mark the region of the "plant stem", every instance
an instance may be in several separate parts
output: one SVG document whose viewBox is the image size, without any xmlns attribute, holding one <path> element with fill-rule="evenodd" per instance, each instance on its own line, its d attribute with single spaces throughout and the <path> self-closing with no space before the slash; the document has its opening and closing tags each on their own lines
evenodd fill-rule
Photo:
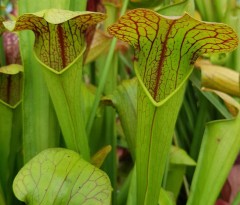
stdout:
<svg viewBox="0 0 240 205">
<path fill-rule="evenodd" d="M 190 79 L 193 84 L 213 105 L 226 119 L 232 119 L 232 116 L 228 111 L 224 105 L 220 103 L 219 99 L 214 95 L 211 93 L 202 91 L 201 89 L 201 85 L 200 78 L 198 75 L 199 74 L 197 70 L 194 70 L 194 71 L 190 77 Z"/>
<path fill-rule="evenodd" d="M 188 182 L 186 176 L 184 176 L 183 179 L 184 187 L 186 192 L 187 198 L 189 195 L 190 191 Z"/>
<path fill-rule="evenodd" d="M 111 66 L 112 59 L 113 57 L 116 44 L 117 40 L 118 39 L 114 38 L 111 43 L 108 56 L 107 57 L 105 65 L 103 69 L 103 71 L 100 78 L 100 82 L 97 90 L 96 93 L 95 99 L 92 107 L 92 111 L 88 119 L 86 128 L 87 132 L 87 135 L 89 135 L 93 124 L 94 119 L 96 114 L 97 108 L 99 104 L 103 90 L 107 79 L 107 75 Z M 125 0 L 123 3 L 122 9 L 121 10 L 120 15 L 123 15 L 125 12 L 126 11 L 129 0 Z"/>
<path fill-rule="evenodd" d="M 165 166 L 164 175 L 163 174 L 162 188 L 166 189 L 168 174 L 170 164 L 168 163 L 170 163 L 169 160 L 169 154 L 168 154 Z"/>
<path fill-rule="evenodd" d="M 182 85 L 182 86 L 178 93 L 175 94 L 169 98 L 168 103 L 164 103 L 158 107 L 154 106 L 146 96 L 145 92 L 140 84 L 138 87 L 137 102 L 137 108 L 138 112 L 137 117 L 137 138 L 136 159 L 137 181 L 137 204 L 140 205 L 157 204 L 158 202 L 163 176 L 169 152 L 170 148 L 176 120 L 178 112 L 179 111 L 184 94 L 186 83 Z M 171 114 L 168 113 L 171 109 Z"/>
</svg>

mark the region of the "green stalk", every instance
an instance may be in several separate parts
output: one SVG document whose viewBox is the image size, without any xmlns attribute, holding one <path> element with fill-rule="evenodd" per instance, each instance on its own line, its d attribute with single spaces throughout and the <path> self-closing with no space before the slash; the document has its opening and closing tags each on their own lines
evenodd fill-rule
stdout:
<svg viewBox="0 0 240 205">
<path fill-rule="evenodd" d="M 103 69 L 103 72 L 101 73 L 100 80 L 93 105 L 92 107 L 92 111 L 87 121 L 87 125 L 86 127 L 88 137 L 89 135 L 90 134 L 94 119 L 96 115 L 96 113 L 101 97 L 102 93 L 104 89 L 105 84 L 110 67 L 111 69 L 111 64 L 115 49 L 117 40 L 115 39 L 113 39 L 110 46 L 107 58 L 106 59 L 105 65 Z M 129 0 L 125 0 L 123 3 L 122 8 L 120 14 L 120 16 L 124 14 L 127 8 L 127 7 Z"/>
<path fill-rule="evenodd" d="M 104 136 L 103 136 L 105 144 L 110 145 L 111 145 L 112 149 L 105 161 L 103 165 L 103 169 L 108 175 L 111 181 L 113 189 L 112 196 L 112 204 L 115 205 L 117 204 L 117 165 L 116 158 L 117 160 L 116 152 L 116 148 L 117 144 L 116 139 L 117 139 L 116 132 L 116 111 L 111 107 L 105 107 L 103 118 L 104 123 L 102 127 L 104 131 Z M 113 92 L 116 88 L 117 84 L 118 62 L 118 54 L 115 52 L 113 55 L 110 63 L 111 67 L 108 72 L 107 75 L 103 92 L 104 92 L 105 95 L 109 95 L 113 93 Z M 104 23 L 105 28 L 106 28 L 115 22 L 118 14 L 118 9 L 115 5 L 110 3 L 106 3 L 105 6 L 108 17 Z M 101 70 L 101 65 L 103 65 L 107 55 L 103 55 L 96 63 Z"/>
<path fill-rule="evenodd" d="M 57 119 L 51 101 L 45 82 L 43 78 L 43 74 L 41 70 L 41 67 L 36 60 L 33 54 L 33 47 L 34 37 L 32 33 L 24 31 L 19 34 L 20 38 L 20 45 L 22 61 L 24 65 L 24 82 L 23 105 L 23 143 L 24 161 L 25 163 L 38 153 L 43 150 L 49 147 L 59 146 L 60 129 L 58 125 Z M 53 7 L 65 8 L 66 10 L 68 7 L 68 2 L 65 0 L 44 0 L 39 3 L 34 3 L 30 0 L 19 0 L 18 3 L 19 14 L 33 12 Z"/>
<path fill-rule="evenodd" d="M 23 161 L 22 148 L 23 147 L 22 142 L 22 103 L 21 103 L 13 110 L 12 123 L 12 133 L 10 143 L 10 153 L 8 159 L 8 168 L 9 170 L 7 180 L 7 196 L 7 200 L 8 204 L 17 204 L 18 202 L 14 195 L 12 188 L 12 184 L 15 176 L 20 169 L 23 165 Z"/>
<path fill-rule="evenodd" d="M 82 97 L 81 92 L 82 74 L 82 70 L 78 68 L 81 67 L 83 58 L 79 57 L 78 62 L 76 62 L 71 66 L 63 73 L 59 75 L 59 74 L 54 73 L 44 66 L 43 67 L 44 76 L 46 80 L 48 87 L 59 121 L 64 137 L 67 148 L 77 151 L 79 153 L 81 153 L 86 160 L 90 160 L 90 152 L 86 135 L 85 130 L 85 126 L 82 109 L 82 103 L 81 101 Z"/>
<path fill-rule="evenodd" d="M 162 188 L 165 189 L 166 189 L 167 184 L 168 174 L 170 166 L 169 156 L 169 152 L 167 158 L 166 162 L 166 166 L 165 166 L 163 178 L 162 183 Z"/>
<path fill-rule="evenodd" d="M 173 95 L 168 101 L 168 102 L 159 107 L 155 107 L 148 98 L 145 97 L 145 93 L 139 85 L 138 90 L 138 110 L 142 110 L 142 112 L 138 112 L 137 121 L 137 147 L 136 152 L 137 186 L 137 198 L 138 204 L 157 204 L 161 187 L 166 161 L 167 160 L 174 130 L 175 123 L 179 109 L 180 109 L 184 94 L 186 84 L 184 84 L 176 95 Z M 169 115 L 169 110 L 171 110 L 171 115 L 168 117 L 162 117 Z"/>
<path fill-rule="evenodd" d="M 202 139 L 203 133 L 204 133 L 205 125 L 208 119 L 209 115 L 209 113 L 205 111 L 210 107 L 209 103 L 205 97 L 200 94 L 200 98 L 199 103 L 200 103 L 199 110 L 197 114 L 197 117 L 195 125 L 193 135 L 194 133 L 193 138 L 190 150 L 190 156 L 195 160 L 197 160 L 200 147 Z"/>
<path fill-rule="evenodd" d="M 221 120 L 213 122 L 208 123 L 205 130 L 196 168 L 191 186 L 190 193 L 187 203 L 187 205 L 207 205 L 205 204 L 213 205 L 216 201 L 216 200 L 229 173 L 239 152 L 240 146 L 240 116 L 238 115 L 236 119 L 228 120 Z"/>
<path fill-rule="evenodd" d="M 0 152 L 1 159 L 0 168 L 0 185 L 3 189 L 4 196 L 7 203 L 12 204 L 13 196 L 11 185 L 16 170 L 12 169 L 15 162 L 11 159 L 17 157 L 17 152 L 12 150 L 11 142 L 14 140 L 15 142 L 15 150 L 19 149 L 21 145 L 21 135 L 22 127 L 21 120 L 22 116 L 21 113 L 22 105 L 21 107 L 22 93 L 22 86 L 23 76 L 22 72 L 23 68 L 19 65 L 10 65 L 5 67 L 0 67 L 0 117 L 0 143 L 1 147 Z"/>
<path fill-rule="evenodd" d="M 91 130 L 99 103 L 103 90 L 107 94 L 112 94 L 116 87 L 117 83 L 117 74 L 118 64 L 117 55 L 115 52 L 116 43 L 116 39 L 113 39 L 111 43 L 108 55 L 103 57 L 106 62 L 100 77 L 100 80 L 93 105 L 92 110 L 88 119 L 86 129 L 89 137 Z M 117 204 L 117 199 L 116 195 L 117 191 L 117 175 L 116 152 L 116 142 L 115 119 L 116 114 L 114 109 L 110 107 L 107 107 L 104 114 L 104 121 L 105 123 L 103 129 L 105 130 L 104 135 L 105 143 L 112 146 L 112 150 L 106 160 L 103 168 L 106 172 L 110 178 L 113 187 L 112 200 L 113 205 Z M 117 10 L 112 4 L 106 4 L 107 13 L 109 17 L 105 25 L 108 26 L 114 22 L 116 18 Z M 125 0 L 122 7 L 120 16 L 124 14 L 127 8 L 128 0 Z"/>
<path fill-rule="evenodd" d="M 194 119 L 193 113 L 189 104 L 188 100 L 186 99 L 183 101 L 182 108 L 184 112 L 186 117 L 185 118 L 188 122 L 186 126 L 188 130 L 189 130 L 193 131 L 195 122 L 195 117 Z"/>
<path fill-rule="evenodd" d="M 114 50 L 116 45 L 117 40 L 115 39 L 113 39 L 110 46 L 109 53 L 107 57 L 105 65 L 103 69 L 103 71 L 101 75 L 100 80 L 96 93 L 94 102 L 92 108 L 92 112 L 91 112 L 87 122 L 86 131 L 87 129 L 87 135 L 90 135 L 91 130 L 96 113 L 101 97 L 105 84 L 107 77 L 107 75 L 109 71 L 112 59 L 114 54 Z"/>
<path fill-rule="evenodd" d="M 28 162 L 34 156 L 41 151 L 49 147 L 59 146 L 60 131 L 54 109 L 50 101 L 50 97 L 46 86 L 44 81 L 42 72 L 32 53 L 32 50 L 27 42 L 33 39 L 33 36 L 28 33 L 20 34 L 21 50 L 24 65 L 25 75 L 23 99 L 23 141 L 24 163 Z"/>
<path fill-rule="evenodd" d="M 229 0 L 214 0 L 216 1 L 212 1 L 213 8 L 212 13 L 214 10 L 215 16 L 215 21 L 219 22 L 223 22 L 223 17 L 224 19 L 225 13 L 227 8 L 226 8 L 229 3 Z"/>
<path fill-rule="evenodd" d="M 129 190 L 133 174 L 133 171 L 134 167 L 130 172 L 125 180 L 123 185 L 122 185 L 120 190 L 119 191 L 117 201 L 117 205 L 126 205 L 127 199 L 128 198 Z"/>
<path fill-rule="evenodd" d="M 1 184 L 0 185 L 0 204 L 4 205 L 8 205 L 6 203 L 6 199 L 5 201 L 3 190 Z"/>
<path fill-rule="evenodd" d="M 0 142 L 1 146 L 0 153 L 1 157 L 0 172 L 0 187 L 3 187 L 3 195 L 5 199 L 6 201 L 9 190 L 7 184 L 9 169 L 8 158 L 10 154 L 10 142 L 12 134 L 12 127 L 13 109 L 1 103 L 0 104 L 0 112 L 1 116 L 0 121 Z"/>
<path fill-rule="evenodd" d="M 179 142 L 180 146 L 181 147 L 185 149 L 185 150 L 189 148 L 190 146 L 190 138 L 189 140 L 188 135 L 189 135 L 186 129 L 185 123 L 182 120 L 178 120 L 176 123 L 176 136 Z M 179 119 L 183 118 L 181 117 L 179 117 Z M 180 114 L 179 116 L 181 116 Z"/>
<path fill-rule="evenodd" d="M 213 6 L 213 5 L 212 1 L 204 0 L 196 0 L 196 4 L 199 11 L 200 12 L 203 19 L 203 20 L 208 21 L 214 21 L 215 19 L 215 12 L 212 11 L 214 11 Z"/>
<path fill-rule="evenodd" d="M 205 111 L 211 109 L 211 105 L 205 97 L 200 92 L 199 94 L 199 110 L 196 117 L 196 121 L 193 134 L 192 140 L 190 148 L 190 155 L 193 159 L 197 161 L 200 148 L 204 131 L 206 123 L 209 119 L 209 113 Z M 188 172 L 187 172 L 189 180 L 190 179 L 192 179 L 195 169 L 195 167 L 188 167 Z"/>
</svg>

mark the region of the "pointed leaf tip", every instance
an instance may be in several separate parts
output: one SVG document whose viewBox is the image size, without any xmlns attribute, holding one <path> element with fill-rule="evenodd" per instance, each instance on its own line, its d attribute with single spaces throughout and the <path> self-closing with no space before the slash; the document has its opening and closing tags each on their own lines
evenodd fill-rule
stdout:
<svg viewBox="0 0 240 205">
<path fill-rule="evenodd" d="M 107 146 L 106 146 L 102 148 L 96 153 L 94 155 L 91 160 L 92 164 L 97 167 L 100 168 L 102 165 L 105 159 L 108 155 L 109 153 L 112 149 L 113 148 L 109 145 Z"/>
<path fill-rule="evenodd" d="M 184 81 L 191 71 L 193 62 L 203 53 L 210 53 L 229 52 L 236 48 L 238 44 L 238 38 L 236 32 L 230 27 L 224 24 L 218 23 L 211 23 L 199 21 L 186 14 L 179 17 L 173 17 L 163 16 L 153 11 L 146 9 L 136 9 L 130 11 L 120 18 L 119 21 L 108 28 L 109 33 L 122 40 L 132 45 L 135 49 L 135 69 L 139 80 L 147 94 L 154 103 L 159 103 L 173 92 Z"/>
</svg>

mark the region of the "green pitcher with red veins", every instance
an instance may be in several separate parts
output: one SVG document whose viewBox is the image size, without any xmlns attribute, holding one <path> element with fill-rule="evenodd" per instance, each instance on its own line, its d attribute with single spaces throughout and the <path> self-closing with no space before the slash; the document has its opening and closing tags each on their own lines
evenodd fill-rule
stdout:
<svg viewBox="0 0 240 205">
<path fill-rule="evenodd" d="M 137 197 L 137 205 L 157 205 L 166 162 L 170 148 L 176 120 L 182 102 L 187 81 L 193 69 L 193 63 L 199 56 L 205 53 L 218 53 L 231 51 L 237 47 L 238 43 L 237 35 L 232 28 L 224 24 L 203 22 L 195 19 L 186 13 L 182 16 L 178 17 L 160 15 L 148 9 L 136 9 L 130 11 L 120 18 L 118 22 L 108 28 L 109 33 L 133 46 L 135 50 L 134 67 L 138 79 L 137 102 L 137 123 L 136 146 Z"/>
<path fill-rule="evenodd" d="M 24 14 L 17 18 L 16 22 L 9 22 L 5 23 L 5 26 L 12 31 L 31 30 L 35 33 L 34 53 L 36 58 L 41 65 L 48 88 L 62 131 L 67 148 L 74 150 L 81 154 L 86 160 L 90 161 L 90 153 L 85 128 L 84 110 L 82 108 L 82 100 L 83 102 L 81 91 L 83 59 L 83 54 L 86 48 L 85 35 L 86 30 L 89 26 L 94 25 L 106 18 L 105 14 L 94 12 L 76 12 L 58 9 L 50 9 L 34 13 Z"/>
</svg>

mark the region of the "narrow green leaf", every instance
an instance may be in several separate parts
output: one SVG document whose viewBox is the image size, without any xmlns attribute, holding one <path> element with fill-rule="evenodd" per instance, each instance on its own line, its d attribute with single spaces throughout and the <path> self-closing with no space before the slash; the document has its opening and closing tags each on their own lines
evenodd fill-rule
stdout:
<svg viewBox="0 0 240 205">
<path fill-rule="evenodd" d="M 6 205 L 6 203 L 3 192 L 1 184 L 0 185 L 0 204 L 5 205 Z"/>
<path fill-rule="evenodd" d="M 102 168 L 108 175 L 111 181 L 113 189 L 112 196 L 112 204 L 115 205 L 117 202 L 117 192 L 118 188 L 117 179 L 117 143 L 116 120 L 116 110 L 111 107 L 105 107 L 103 114 L 103 123 L 101 128 L 104 134 L 101 138 L 106 142 L 104 143 L 111 145 L 112 149 L 105 161 Z M 103 93 L 107 95 L 113 93 L 117 86 L 118 72 L 118 54 L 119 53 L 115 52 L 112 57 L 110 63 L 111 66 L 107 74 L 105 79 Z M 106 32 L 108 26 L 112 24 L 117 20 L 119 13 L 119 9 L 116 5 L 112 4 L 108 4 L 106 0 L 105 9 L 108 17 L 104 23 L 104 27 Z M 104 65 L 108 56 L 108 54 L 103 55 L 95 61 L 95 66 L 102 70 L 102 65 Z M 125 5 L 128 0 L 124 0 L 122 5 L 122 9 L 126 9 Z"/>
<path fill-rule="evenodd" d="M 137 139 L 136 158 L 137 180 L 137 202 L 139 205 L 144 204 L 157 204 L 158 202 L 162 179 L 175 125 L 176 120 L 182 101 L 187 80 L 192 71 L 192 65 L 197 58 L 203 53 L 220 52 L 225 52 L 230 51 L 237 47 L 238 43 L 237 34 L 228 25 L 202 22 L 197 20 L 186 14 L 180 17 L 168 17 L 160 15 L 150 10 L 144 9 L 137 9 L 129 12 L 120 18 L 118 22 L 109 28 L 109 32 L 118 38 L 131 44 L 135 49 L 135 55 L 134 68 L 139 82 L 137 98 Z"/>
<path fill-rule="evenodd" d="M 12 134 L 12 129 L 13 109 L 0 102 L 0 116 L 1 114 L 0 121 L 0 142 L 1 146 L 0 153 L 1 158 L 0 169 L 0 187 L 4 188 L 3 189 L 2 197 L 5 198 L 6 198 L 7 192 L 6 194 L 7 190 L 8 172 L 9 172 L 8 167 L 8 159 L 10 152 L 10 142 Z"/>
<path fill-rule="evenodd" d="M 9 164 L 8 162 L 10 154 L 10 142 L 12 137 L 13 129 L 18 130 L 18 126 L 14 127 L 13 123 L 14 115 L 14 111 L 19 105 L 22 99 L 22 80 L 23 82 L 22 66 L 18 65 L 19 66 L 9 65 L 11 66 L 0 67 L 0 116 L 1 114 L 0 123 L 0 142 L 1 146 L 0 153 L 1 158 L 0 169 L 0 180 L 2 184 L 2 187 L 4 187 L 4 191 L 6 191 L 8 186 L 9 170 Z M 10 70 L 13 69 L 13 72 Z"/>
<path fill-rule="evenodd" d="M 186 151 L 178 147 L 172 146 L 170 150 L 169 159 L 170 164 L 169 167 L 167 175 L 167 180 L 165 189 L 173 193 L 175 199 L 177 199 L 182 185 L 186 169 L 186 166 L 194 166 L 197 164 L 196 163 L 186 152 Z"/>
<path fill-rule="evenodd" d="M 92 126 L 96 113 L 101 97 L 104 87 L 108 72 L 111 66 L 111 62 L 114 55 L 115 48 L 116 44 L 116 39 L 113 39 L 110 45 L 108 56 L 107 56 L 105 65 L 103 69 L 103 71 L 100 78 L 101 78 L 98 88 L 96 92 L 96 95 L 94 103 L 92 107 L 92 111 L 87 121 L 87 125 L 86 130 L 87 128 L 87 134 L 89 134 L 91 130 Z M 128 4 L 129 0 L 124 0 L 123 4 L 121 9 L 120 16 L 124 14 L 126 11 Z"/>
<path fill-rule="evenodd" d="M 217 22 L 222 21 L 226 11 L 228 3 L 229 4 L 230 1 L 228 0 L 217 0 L 213 1 L 203 0 L 197 0 L 195 1 L 199 11 L 200 11 L 202 18 L 207 21 L 215 21 Z"/>
<path fill-rule="evenodd" d="M 211 92 L 215 94 L 224 101 L 225 104 L 229 111 L 233 116 L 237 116 L 238 113 L 240 109 L 240 105 L 239 102 L 229 95 L 223 92 L 216 90 L 206 88 L 202 88 L 203 91 L 206 91 Z"/>
<path fill-rule="evenodd" d="M 213 205 L 215 202 L 226 179 L 229 172 L 235 160 L 240 148 L 240 119 L 239 115 L 236 119 L 230 120 L 223 120 L 209 123 L 206 127 L 202 143 L 198 160 L 196 169 L 190 191 L 189 199 L 188 200 L 187 205 L 207 205 L 205 204 Z"/>
<path fill-rule="evenodd" d="M 116 39 L 113 39 L 110 45 L 109 52 L 104 61 L 104 65 L 101 74 L 100 79 L 96 93 L 94 102 L 92 107 L 92 111 L 87 121 L 87 125 L 86 127 L 88 136 L 90 134 L 96 113 L 101 97 L 103 91 L 105 90 L 106 93 L 112 92 L 116 85 L 117 67 L 118 60 L 116 54 L 114 55 L 116 43 Z M 104 123 L 100 132 L 103 132 L 105 137 L 105 141 L 112 146 L 113 151 L 112 151 L 107 159 L 105 164 L 103 168 L 109 176 L 111 180 L 114 191 L 112 195 L 112 203 L 115 204 L 116 202 L 117 180 L 116 153 L 116 138 L 114 125 L 115 123 L 115 111 L 111 108 L 106 108 L 106 112 L 105 123 Z M 121 9 L 120 16 L 124 14 L 127 8 L 129 0 L 123 0 Z M 111 9 L 111 14 L 117 15 L 117 7 Z M 109 86 L 106 85 L 107 82 L 109 82 Z M 112 68 L 112 70 L 109 69 Z M 115 19 L 110 19 L 113 20 Z"/>
<path fill-rule="evenodd" d="M 91 44 L 90 49 L 87 55 L 85 62 L 85 64 L 89 63 L 95 60 L 98 56 L 102 54 L 106 54 L 109 48 L 111 40 L 109 36 L 106 35 L 106 34 L 99 30 L 96 30 L 92 41 Z"/>
<path fill-rule="evenodd" d="M 22 66 L 18 65 L 10 65 L 8 66 L 0 67 L 0 129 L 0 146 L 1 144 L 0 153 L 1 158 L 0 169 L 0 183 L 3 188 L 3 192 L 5 195 L 6 203 L 12 203 L 12 196 L 11 186 L 14 170 L 12 170 L 14 162 L 10 159 L 16 158 L 16 152 L 11 150 L 11 141 L 16 140 L 14 145 L 17 150 L 19 147 L 19 139 L 21 136 L 21 126 L 22 128 L 21 119 L 21 108 L 23 75 L 22 70 Z"/>
<path fill-rule="evenodd" d="M 89 116 L 92 110 L 91 110 L 94 100 L 95 94 L 95 90 L 96 88 L 90 84 L 88 85 L 83 82 L 82 82 L 81 86 L 82 94 L 83 101 L 81 102 L 82 104 L 82 110 L 84 119 L 85 123 Z"/>
<path fill-rule="evenodd" d="M 165 188 L 166 190 L 171 192 L 172 193 L 175 200 L 177 200 L 178 196 L 180 192 L 180 190 L 182 186 L 184 177 L 186 170 L 186 165 L 179 165 L 171 164 L 168 169 L 167 178 Z"/>
<path fill-rule="evenodd" d="M 14 146 L 17 150 L 21 144 L 19 142 L 21 139 L 22 130 L 21 117 L 22 119 L 21 112 L 22 107 L 21 104 L 22 99 L 23 71 L 23 67 L 17 64 L 20 60 L 19 50 L 17 42 L 18 39 L 16 35 L 9 32 L 5 32 L 5 28 L 3 24 L 4 18 L 0 16 L 0 57 L 0 117 L 0 154 L 1 158 L 0 163 L 0 204 L 15 204 L 15 199 L 11 187 L 13 176 L 15 173 L 15 169 L 12 169 L 15 162 L 11 160 L 17 156 L 15 151 L 12 151 L 12 141 L 16 139 Z M 18 154 L 19 158 L 22 157 Z M 5 10 L 2 7 L 1 10 Z"/>
<path fill-rule="evenodd" d="M 70 150 L 59 148 L 51 148 L 43 151 L 31 160 L 20 170 L 13 183 L 13 190 L 18 199 L 30 205 L 43 204 L 50 204 L 54 205 L 65 204 L 74 205 L 72 204 L 97 205 L 110 205 L 111 201 L 111 194 L 112 188 L 109 179 L 105 173 L 84 160 L 77 153 Z"/>
<path fill-rule="evenodd" d="M 136 157 L 137 175 L 138 193 L 137 197 L 140 202 L 137 203 L 147 204 L 151 201 L 158 200 L 163 176 L 165 168 L 165 164 L 169 153 L 176 120 L 182 102 L 186 84 L 184 84 L 178 91 L 168 99 L 167 103 L 162 104 L 160 107 L 155 107 L 151 102 L 146 96 L 141 86 L 138 86 L 138 103 L 137 132 Z M 171 114 L 169 113 L 171 109 Z M 141 201 L 146 201 L 143 203 Z"/>
<path fill-rule="evenodd" d="M 214 21 L 214 14 L 213 9 L 212 2 L 207 0 L 195 0 L 196 5 L 203 19 L 203 20 L 210 21 Z"/>
<path fill-rule="evenodd" d="M 194 70 L 194 71 L 190 77 L 190 79 L 193 84 L 203 95 L 207 99 L 212 103 L 212 105 L 216 107 L 216 108 L 225 118 L 230 119 L 232 118 L 232 116 L 228 111 L 225 106 L 221 103 L 217 97 L 211 93 L 202 91 L 201 88 L 201 83 L 198 73 L 199 75 L 198 70 Z"/>
<path fill-rule="evenodd" d="M 125 134 L 129 149 L 134 160 L 135 158 L 136 138 L 137 116 L 137 80 L 135 77 L 134 79 L 123 81 L 114 92 L 113 94 L 109 96 L 109 99 L 115 108 L 116 108 L 120 118 L 124 133 Z M 109 100 L 106 97 L 105 100 Z"/>
<path fill-rule="evenodd" d="M 9 147 L 9 154 L 7 160 L 8 165 L 4 170 L 7 175 L 7 186 L 4 188 L 7 192 L 7 204 L 18 204 L 18 201 L 14 195 L 12 188 L 12 184 L 15 176 L 20 169 L 23 165 L 23 149 L 22 130 L 23 130 L 22 125 L 22 103 L 16 107 L 12 112 L 13 112 L 12 119 L 12 126 L 11 137 Z M 4 146 L 3 144 L 0 145 Z"/>
<path fill-rule="evenodd" d="M 127 177 L 124 182 L 124 184 L 120 187 L 122 188 L 118 191 L 117 204 L 118 205 L 127 205 L 127 201 L 128 197 L 130 194 L 130 186 L 132 178 L 133 168 L 129 173 Z M 130 203 L 133 204 L 135 203 Z"/>
<path fill-rule="evenodd" d="M 128 194 L 127 203 L 127 205 L 137 204 L 137 182 L 136 169 L 136 165 L 135 165 L 132 170 L 130 186 Z"/>
<path fill-rule="evenodd" d="M 130 188 L 128 192 L 128 194 L 127 205 L 130 205 L 137 204 L 137 200 L 135 196 L 136 196 L 137 189 L 136 172 L 136 166 L 134 166 L 134 167 L 131 174 L 131 183 Z M 174 195 L 173 197 L 172 193 L 168 192 L 162 188 L 160 190 L 158 202 L 157 204 L 162 205 L 172 205 L 176 204 L 174 200 Z"/>
</svg>

